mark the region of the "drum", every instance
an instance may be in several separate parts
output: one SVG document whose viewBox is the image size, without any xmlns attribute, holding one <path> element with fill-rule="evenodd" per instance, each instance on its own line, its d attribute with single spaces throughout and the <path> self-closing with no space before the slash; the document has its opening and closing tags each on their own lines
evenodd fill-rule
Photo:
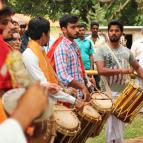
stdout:
<svg viewBox="0 0 143 143">
<path fill-rule="evenodd" d="M 81 122 L 81 130 L 80 134 L 78 134 L 73 138 L 71 143 L 85 143 L 87 139 L 91 136 L 93 132 L 97 127 L 100 121 L 101 121 L 101 117 L 99 113 L 90 105 L 85 105 L 83 109 L 83 111 L 80 111 L 78 112 L 79 118 Z"/>
<path fill-rule="evenodd" d="M 75 113 L 68 108 L 62 105 L 55 105 L 55 110 L 53 114 L 53 117 L 56 123 L 57 138 L 56 136 L 54 143 L 70 143 L 72 139 L 72 137 L 78 134 L 81 128 L 81 126 L 80 122 Z"/>
<path fill-rule="evenodd" d="M 101 113 L 104 112 L 110 112 L 112 109 L 112 101 L 108 96 L 108 95 L 102 92 L 95 92 L 90 96 L 92 97 L 91 104 L 91 105 Z"/>
<path fill-rule="evenodd" d="M 49 113 L 49 108 L 51 109 L 51 107 L 50 107 L 52 103 L 51 98 L 49 101 L 49 104 L 45 111 L 38 117 L 33 121 L 34 133 L 33 131 L 32 139 L 32 143 L 43 143 L 50 142 L 50 140 L 53 134 L 54 134 L 52 128 L 54 128 L 54 124 L 51 124 L 54 122 L 49 119 L 49 118 L 51 115 L 51 111 Z M 25 90 L 25 88 L 15 88 L 17 89 L 12 89 L 6 92 L 2 97 L 2 103 L 7 114 L 10 115 L 12 114 L 15 109 L 17 105 L 18 101 L 23 94 L 24 94 Z"/>
<path fill-rule="evenodd" d="M 124 122 L 131 122 L 136 115 L 142 107 L 143 105 L 143 90 L 133 82 L 130 82 L 125 88 L 119 95 L 115 100 L 113 106 L 113 114 L 118 118 Z"/>
<path fill-rule="evenodd" d="M 92 107 L 93 107 L 99 112 L 101 116 L 101 120 L 98 124 L 97 128 L 93 131 L 92 137 L 94 137 L 100 134 L 101 131 L 104 125 L 108 118 L 111 113 L 112 109 L 112 101 L 108 96 L 108 95 L 102 92 L 94 92 L 91 96 L 92 98 L 91 103 Z"/>
</svg>

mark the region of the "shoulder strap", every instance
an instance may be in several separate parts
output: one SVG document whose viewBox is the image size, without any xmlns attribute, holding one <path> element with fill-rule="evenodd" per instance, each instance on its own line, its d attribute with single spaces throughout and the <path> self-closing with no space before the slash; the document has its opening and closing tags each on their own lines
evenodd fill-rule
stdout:
<svg viewBox="0 0 143 143">
<path fill-rule="evenodd" d="M 122 67 L 118 59 L 111 49 L 108 45 L 109 44 L 105 44 L 107 48 L 112 55 L 117 64 L 119 68 L 123 68 Z"/>
</svg>

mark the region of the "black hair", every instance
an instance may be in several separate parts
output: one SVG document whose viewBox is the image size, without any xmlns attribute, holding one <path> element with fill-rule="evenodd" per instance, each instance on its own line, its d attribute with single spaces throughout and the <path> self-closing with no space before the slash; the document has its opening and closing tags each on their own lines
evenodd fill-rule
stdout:
<svg viewBox="0 0 143 143">
<path fill-rule="evenodd" d="M 81 23 L 77 26 L 80 28 L 84 27 L 86 30 L 86 24 L 82 23 Z"/>
<path fill-rule="evenodd" d="M 63 27 L 67 27 L 68 23 L 72 23 L 73 24 L 78 22 L 79 18 L 77 16 L 73 15 L 65 14 L 67 15 L 63 15 L 60 19 L 59 22 L 61 29 Z"/>
<path fill-rule="evenodd" d="M 95 25 L 99 27 L 99 23 L 94 21 L 92 21 L 90 25 L 90 29 L 91 28 Z"/>
<path fill-rule="evenodd" d="M 5 17 L 13 15 L 15 13 L 13 9 L 11 7 L 7 6 L 6 6 L 1 9 L 0 10 L 0 17 Z"/>
<path fill-rule="evenodd" d="M 123 31 L 123 24 L 118 20 L 113 20 L 109 22 L 108 25 L 108 32 L 109 30 L 110 29 L 112 25 L 117 25 L 120 29 L 122 33 Z"/>
<path fill-rule="evenodd" d="M 46 36 L 50 30 L 50 24 L 48 20 L 44 18 L 40 17 L 38 17 L 36 18 L 31 19 L 28 25 L 28 34 L 31 39 L 35 40 L 39 40 L 41 37 L 43 32 L 44 33 L 45 33 Z"/>
</svg>

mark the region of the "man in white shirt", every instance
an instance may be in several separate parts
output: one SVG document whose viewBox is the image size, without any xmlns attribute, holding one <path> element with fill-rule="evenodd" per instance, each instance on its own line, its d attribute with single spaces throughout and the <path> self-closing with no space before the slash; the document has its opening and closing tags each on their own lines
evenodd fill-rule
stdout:
<svg viewBox="0 0 143 143">
<path fill-rule="evenodd" d="M 98 23 L 94 21 L 92 21 L 90 25 L 91 33 L 92 34 L 88 36 L 87 39 L 91 41 L 92 45 L 94 48 L 94 53 L 93 54 L 95 58 L 96 54 L 97 53 L 95 53 L 97 48 L 99 48 L 103 46 L 103 45 L 106 41 L 105 35 L 104 34 L 100 34 L 99 29 L 99 23 Z M 97 88 L 100 89 L 99 83 L 100 81 L 100 76 L 98 75 L 94 75 L 94 76 L 96 83 Z M 94 69 L 96 70 L 96 65 L 94 65 Z"/>
<path fill-rule="evenodd" d="M 133 54 L 136 59 L 137 60 L 141 59 L 139 58 L 143 56 L 143 38 L 142 38 L 134 42 L 133 43 L 131 49 L 131 50 Z"/>
<path fill-rule="evenodd" d="M 53 89 L 58 86 L 57 78 L 45 54 L 43 47 L 44 46 L 48 43 L 49 37 L 50 26 L 49 21 L 41 17 L 37 17 L 39 18 L 35 18 L 30 21 L 28 27 L 28 32 L 29 36 L 31 39 L 29 42 L 27 49 L 23 52 L 23 61 L 25 65 L 27 70 L 34 80 L 40 80 L 41 85 L 48 86 L 50 81 L 51 82 L 53 83 Z M 78 106 L 79 106 L 83 105 L 79 99 L 75 99 L 75 97 L 68 95 L 59 95 L 58 92 L 56 96 L 54 96 L 54 97 L 62 101 L 72 103 L 70 104 L 75 104 Z"/>
<path fill-rule="evenodd" d="M 46 88 L 41 86 L 39 82 L 35 82 L 32 86 L 28 88 L 28 89 L 20 99 L 17 106 L 15 110 L 9 119 L 5 120 L 0 126 L 0 143 L 27 143 L 24 133 L 24 131 L 32 121 L 34 119 L 47 107 L 48 101 L 48 92 Z"/>
<path fill-rule="evenodd" d="M 106 36 L 102 33 L 99 32 L 99 23 L 98 23 L 94 21 L 92 21 L 90 25 L 91 32 L 91 36 L 90 34 L 87 38 L 88 39 L 92 42 L 93 46 L 93 47 L 97 48 L 101 47 L 103 43 L 105 43 L 107 39 L 106 40 Z"/>
<path fill-rule="evenodd" d="M 143 66 L 142 62 L 143 56 L 143 37 L 142 38 L 137 40 L 134 42 L 133 43 L 131 49 L 131 51 L 136 59 L 139 63 L 142 68 Z M 138 77 L 136 77 L 136 82 L 142 89 L 143 87 L 143 81 Z M 141 31 L 142 35 L 143 36 L 143 28 Z"/>
</svg>

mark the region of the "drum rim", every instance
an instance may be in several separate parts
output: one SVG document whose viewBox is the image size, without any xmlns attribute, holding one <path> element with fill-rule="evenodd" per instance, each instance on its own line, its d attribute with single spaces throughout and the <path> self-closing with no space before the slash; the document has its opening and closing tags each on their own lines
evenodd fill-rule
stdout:
<svg viewBox="0 0 143 143">
<path fill-rule="evenodd" d="M 101 93 L 109 98 L 107 100 L 111 101 L 112 106 L 109 108 L 110 107 L 106 108 L 101 108 L 101 106 L 98 106 L 100 105 L 95 101 L 97 100 L 92 100 L 95 98 L 92 98 L 91 103 L 91 104 L 94 108 L 100 112 L 111 112 L 113 107 L 113 102 L 112 101 L 106 93 L 102 92 Z M 93 92 L 91 96 L 95 93 L 100 93 L 96 91 L 94 92 Z M 96 102 L 97 104 L 94 103 Z"/>
<path fill-rule="evenodd" d="M 95 110 L 96 110 L 99 115 L 100 116 L 96 118 L 87 114 L 83 113 L 83 111 L 79 111 L 78 114 L 83 118 L 89 121 L 93 122 L 97 121 L 96 122 L 101 120 L 101 116 L 99 112 L 93 107 L 91 106 L 93 105 L 87 105 L 93 108 Z"/>
<path fill-rule="evenodd" d="M 75 112 L 71 111 L 68 112 L 73 113 L 70 115 L 74 116 L 75 119 L 76 117 L 77 123 L 78 123 L 76 128 L 69 129 L 61 126 L 61 124 L 59 124 L 56 122 L 56 118 L 55 120 L 57 128 L 57 131 L 65 135 L 69 136 L 73 136 L 78 133 L 81 129 L 81 123 L 78 118 Z M 61 104 L 58 104 L 54 106 L 60 106 L 68 109 L 69 108 Z M 53 112 L 53 116 L 54 118 L 54 114 Z"/>
</svg>

